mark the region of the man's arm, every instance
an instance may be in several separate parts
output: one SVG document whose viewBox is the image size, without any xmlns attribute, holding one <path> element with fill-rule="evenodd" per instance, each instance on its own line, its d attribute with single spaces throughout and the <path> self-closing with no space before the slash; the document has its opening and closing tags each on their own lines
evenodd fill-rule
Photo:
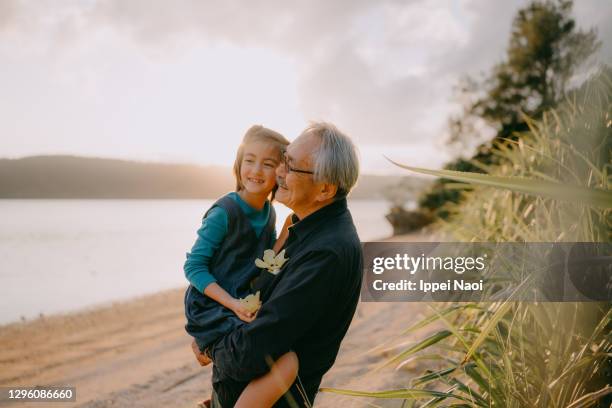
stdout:
<svg viewBox="0 0 612 408">
<path fill-rule="evenodd" d="M 225 336 L 209 351 L 217 368 L 223 375 L 238 381 L 249 381 L 268 372 L 270 359 L 275 360 L 290 350 L 295 342 L 316 323 L 331 305 L 333 289 L 338 281 L 337 272 L 341 270 L 339 261 L 335 253 L 324 251 L 309 254 L 304 263 L 285 272 L 272 294 L 259 311 L 256 319 L 248 325 L 244 325 Z"/>
</svg>

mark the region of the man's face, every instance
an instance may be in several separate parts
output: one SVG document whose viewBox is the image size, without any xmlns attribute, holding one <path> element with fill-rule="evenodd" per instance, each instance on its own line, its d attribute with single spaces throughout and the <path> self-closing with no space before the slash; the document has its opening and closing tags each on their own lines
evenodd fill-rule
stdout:
<svg viewBox="0 0 612 408">
<path fill-rule="evenodd" d="M 287 147 L 286 154 L 289 166 L 279 165 L 276 171 L 277 177 L 277 182 L 279 186 L 275 196 L 277 200 L 293 210 L 300 219 L 305 217 L 317 209 L 320 203 L 317 200 L 317 195 L 320 187 L 320 183 L 315 183 L 312 174 L 301 173 L 292 171 L 288 167 L 306 171 L 313 171 L 314 163 L 314 155 L 319 148 L 320 142 L 317 136 L 308 133 L 300 136 Z"/>
</svg>

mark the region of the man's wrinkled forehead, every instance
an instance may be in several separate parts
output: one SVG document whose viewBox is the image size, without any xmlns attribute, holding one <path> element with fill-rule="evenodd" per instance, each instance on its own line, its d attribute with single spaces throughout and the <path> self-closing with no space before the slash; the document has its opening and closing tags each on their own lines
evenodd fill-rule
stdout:
<svg viewBox="0 0 612 408">
<path fill-rule="evenodd" d="M 313 161 L 314 157 L 320 146 L 320 141 L 319 137 L 311 132 L 302 134 L 287 146 L 287 153 L 291 159 L 301 162 L 309 163 Z"/>
</svg>

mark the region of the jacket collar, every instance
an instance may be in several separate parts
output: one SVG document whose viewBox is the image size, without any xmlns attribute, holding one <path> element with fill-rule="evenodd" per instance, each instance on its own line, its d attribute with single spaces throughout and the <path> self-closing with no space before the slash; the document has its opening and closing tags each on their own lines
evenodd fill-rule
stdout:
<svg viewBox="0 0 612 408">
<path fill-rule="evenodd" d="M 346 198 L 342 198 L 331 203 L 319 209 L 301 220 L 297 219 L 297 216 L 293 215 L 294 224 L 289 227 L 289 241 L 297 240 L 301 242 L 311 233 L 322 225 L 325 221 L 335 217 L 347 211 L 347 202 Z"/>
</svg>

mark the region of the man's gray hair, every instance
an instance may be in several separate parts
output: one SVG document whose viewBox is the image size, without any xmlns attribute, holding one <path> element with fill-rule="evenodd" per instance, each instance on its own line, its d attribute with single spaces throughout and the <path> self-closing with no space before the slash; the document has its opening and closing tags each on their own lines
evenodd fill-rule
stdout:
<svg viewBox="0 0 612 408">
<path fill-rule="evenodd" d="M 359 173 L 359 163 L 356 148 L 350 138 L 337 129 L 333 124 L 322 122 L 313 122 L 304 130 L 303 134 L 312 133 L 318 136 L 321 142 L 319 149 L 315 154 L 314 163 L 314 180 L 317 182 L 324 182 L 336 185 L 338 189 L 336 197 L 340 198 L 346 196 L 357 181 Z"/>
</svg>

